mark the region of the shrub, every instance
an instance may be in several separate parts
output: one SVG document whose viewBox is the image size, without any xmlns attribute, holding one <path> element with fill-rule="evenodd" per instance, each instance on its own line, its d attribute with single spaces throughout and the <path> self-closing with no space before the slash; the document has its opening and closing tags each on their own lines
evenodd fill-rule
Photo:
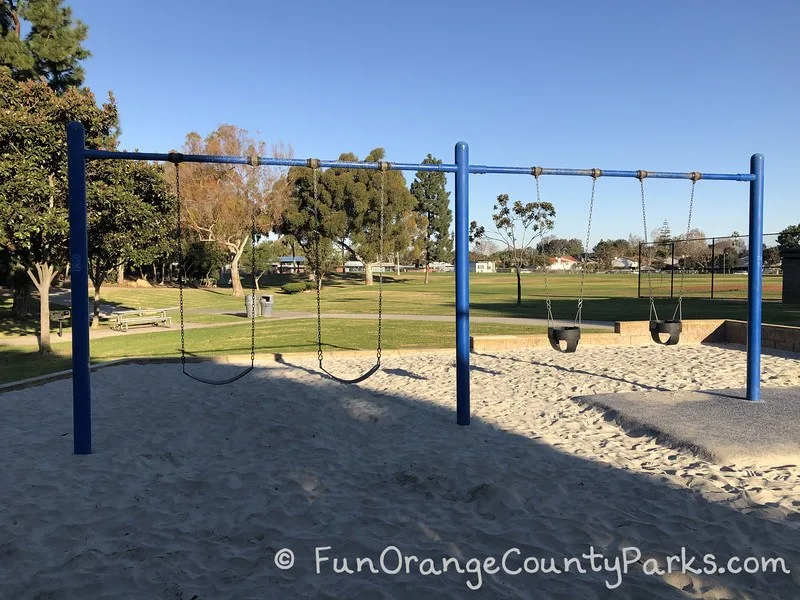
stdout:
<svg viewBox="0 0 800 600">
<path fill-rule="evenodd" d="M 283 292 L 289 294 L 293 294 L 305 291 L 313 288 L 314 285 L 313 282 L 294 282 L 290 283 L 284 284 L 281 288 Z"/>
<path fill-rule="evenodd" d="M 778 246 L 781 252 L 784 252 L 796 250 L 800 250 L 800 224 L 786 227 L 785 229 L 781 231 L 777 239 Z"/>
</svg>

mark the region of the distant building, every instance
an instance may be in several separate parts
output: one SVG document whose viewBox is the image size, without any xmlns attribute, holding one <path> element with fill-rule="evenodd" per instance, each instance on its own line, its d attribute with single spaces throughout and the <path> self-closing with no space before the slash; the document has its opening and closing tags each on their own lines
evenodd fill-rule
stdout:
<svg viewBox="0 0 800 600">
<path fill-rule="evenodd" d="M 570 271 L 577 268 L 579 263 L 578 260 L 571 256 L 562 256 L 558 257 L 548 258 L 547 270 L 552 271 Z"/>
<path fill-rule="evenodd" d="M 749 256 L 745 255 L 737 260 L 734 270 L 737 271 L 747 273 L 749 266 Z"/>
<path fill-rule="evenodd" d="M 616 258 L 611 261 L 611 268 L 621 270 L 636 270 L 639 266 L 637 261 L 626 258 Z"/>
<path fill-rule="evenodd" d="M 444 262 L 440 262 L 436 261 L 438 262 L 433 262 L 429 263 L 429 268 L 432 270 L 442 272 L 450 272 L 454 271 L 454 265 L 450 263 Z"/>
<path fill-rule="evenodd" d="M 297 273 L 304 272 L 306 260 L 305 256 L 284 256 L 279 258 L 278 265 L 278 272 L 282 273 L 286 272 L 291 273 Z"/>
<path fill-rule="evenodd" d="M 346 261 L 344 264 L 345 273 L 365 273 L 365 268 L 364 263 L 360 261 Z M 376 263 L 372 264 L 372 273 L 391 272 L 395 267 L 394 263 L 385 262 L 383 263 Z"/>
<path fill-rule="evenodd" d="M 663 270 L 678 270 L 680 267 L 680 258 L 676 258 L 674 259 L 670 257 L 666 257 L 662 258 L 657 258 L 653 259 L 653 264 L 660 264 Z"/>
<path fill-rule="evenodd" d="M 495 273 L 495 266 L 494 262 L 488 261 L 477 261 L 479 262 L 470 261 L 469 266 L 469 271 L 477 273 Z"/>
</svg>

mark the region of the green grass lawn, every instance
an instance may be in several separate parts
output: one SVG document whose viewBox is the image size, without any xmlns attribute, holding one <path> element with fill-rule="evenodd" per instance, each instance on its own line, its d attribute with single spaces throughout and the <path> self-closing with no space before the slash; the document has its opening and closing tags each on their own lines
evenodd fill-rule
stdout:
<svg viewBox="0 0 800 600">
<path fill-rule="evenodd" d="M 471 312 L 480 316 L 545 317 L 544 276 L 540 273 L 524 274 L 522 279 L 523 305 L 516 307 L 516 280 L 514 274 L 473 274 L 470 279 Z M 454 277 L 452 273 L 431 273 L 429 285 L 423 284 L 423 274 L 385 275 L 383 306 L 386 313 L 447 315 L 454 313 Z M 587 274 L 585 284 L 585 310 L 592 310 L 590 319 L 605 320 L 631 319 L 641 304 L 647 313 L 647 300 L 637 299 L 637 277 L 633 274 Z M 710 275 L 687 275 L 684 284 L 684 297 L 697 299 L 691 303 L 702 315 L 696 318 L 711 316 L 718 310 L 721 318 L 743 318 L 747 312 L 744 302 L 732 303 L 727 300 L 746 297 L 747 277 L 740 275 L 715 275 L 716 302 L 697 296 L 707 296 L 710 289 Z M 377 286 L 364 286 L 358 277 L 333 276 L 324 280 L 322 304 L 323 312 L 373 314 L 377 312 Z M 178 305 L 178 290 L 174 288 L 120 288 L 108 286 L 102 289 L 103 301 L 124 308 L 160 308 Z M 199 288 L 185 290 L 184 297 L 188 320 L 196 319 L 197 310 L 210 309 L 244 311 L 244 299 L 232 297 L 229 288 Z M 548 278 L 548 286 L 558 308 L 571 316 L 580 285 L 580 276 L 575 274 L 550 274 Z M 316 298 L 313 292 L 287 295 L 278 287 L 289 279 L 285 276 L 262 288 L 262 293 L 274 294 L 276 311 L 316 311 Z M 669 273 L 652 275 L 654 295 L 669 293 Z M 780 296 L 780 278 L 764 277 L 765 298 Z M 770 309 L 770 315 L 781 320 L 782 309 Z M 674 288 L 676 296 L 680 286 L 680 274 L 675 274 Z M 647 280 L 643 275 L 642 290 L 647 295 Z M 668 300 L 662 300 L 665 305 L 673 304 Z M 594 299 L 598 303 L 591 309 Z"/>
<path fill-rule="evenodd" d="M 47 356 L 41 356 L 29 347 L 4 346 L 0 344 L 0 383 L 6 383 L 64 370 L 71 368 L 71 358 L 69 354 L 60 353 Z"/>
<path fill-rule="evenodd" d="M 179 306 L 179 291 L 177 287 L 166 287 L 156 286 L 149 288 L 120 287 L 105 285 L 101 289 L 101 302 L 113 305 L 121 310 L 141 308 L 166 308 Z M 230 288 L 187 288 L 184 292 L 184 309 L 228 309 L 244 307 L 243 300 L 232 297 Z"/>
<path fill-rule="evenodd" d="M 91 358 L 93 362 L 132 357 L 162 358 L 179 356 L 180 338 L 177 330 L 96 339 L 91 343 Z M 293 319 L 258 323 L 256 330 L 256 353 L 316 352 L 317 344 L 316 319 Z M 54 343 L 55 355 L 43 357 L 31 349 L 0 345 L 0 384 L 70 368 L 70 344 Z M 455 347 L 455 325 L 448 322 L 384 321 L 382 327 L 383 349 Z M 208 356 L 235 354 L 248 354 L 250 350 L 250 324 L 241 324 L 229 326 L 187 330 L 185 334 L 187 355 Z M 346 350 L 373 350 L 376 346 L 376 321 L 336 319 L 323 321 L 323 338 L 325 351 Z M 546 328 L 485 323 L 472 323 L 471 334 L 545 334 Z"/>
<path fill-rule="evenodd" d="M 546 314 L 543 274 L 523 274 L 523 303 L 516 306 L 516 283 L 514 274 L 472 274 L 470 281 L 471 313 L 476 316 L 491 316 L 544 318 Z M 431 274 L 429 285 L 423 284 L 423 274 L 386 275 L 383 296 L 384 312 L 398 314 L 452 315 L 454 311 L 454 274 Z M 588 320 L 611 321 L 648 318 L 648 300 L 637 298 L 637 277 L 632 274 L 587 274 L 585 284 L 583 317 Z M 325 280 L 322 302 L 323 313 L 377 314 L 377 286 L 364 286 L 359 277 L 334 276 Z M 236 323 L 240 317 L 209 312 L 215 311 L 243 312 L 243 298 L 233 298 L 229 288 L 195 288 L 184 290 L 187 323 Z M 686 275 L 683 318 L 719 318 L 746 319 L 747 307 L 744 301 L 697 298 L 690 295 L 710 284 L 709 275 Z M 137 288 L 108 286 L 102 288 L 102 301 L 120 309 L 177 307 L 179 290 L 169 287 Z M 548 277 L 555 318 L 568 319 L 574 317 L 580 280 L 577 274 L 552 274 Z M 290 278 L 276 276 L 262 292 L 274 295 L 276 311 L 316 312 L 315 293 L 283 294 L 278 286 Z M 11 294 L 0 294 L 0 335 L 9 336 L 36 334 L 34 319 L 16 323 L 10 319 Z M 800 307 L 773 302 L 764 302 L 764 321 L 777 324 L 800 324 Z M 736 294 L 746 293 L 746 277 L 739 275 L 717 275 L 715 285 Z M 675 300 L 657 299 L 660 314 L 671 316 Z M 652 275 L 654 289 L 668 287 L 669 273 Z M 780 278 L 765 279 L 765 288 L 780 286 Z M 646 292 L 646 277 L 642 278 Z"/>
<path fill-rule="evenodd" d="M 243 298 L 233 298 L 229 288 L 185 289 L 186 322 L 209 324 L 228 324 L 232 326 L 187 330 L 187 349 L 202 356 L 245 352 L 249 349 L 249 325 L 240 317 L 221 312 L 244 312 Z M 470 279 L 471 315 L 546 318 L 543 274 L 523 274 L 523 303 L 517 307 L 515 274 L 472 274 Z M 386 275 L 383 296 L 384 313 L 402 314 L 454 315 L 454 275 L 450 274 L 431 274 L 429 285 L 423 284 L 423 274 Z M 582 319 L 604 321 L 647 320 L 649 300 L 637 298 L 637 276 L 630 274 L 586 274 Z M 94 361 L 131 356 L 176 356 L 179 338 L 175 331 L 96 339 L 92 345 Z M 335 276 L 325 280 L 322 303 L 323 313 L 377 314 L 378 288 L 364 286 L 359 277 Z M 416 348 L 454 346 L 454 325 L 450 323 L 407 321 L 384 321 L 384 347 L 389 348 Z M 269 353 L 314 350 L 316 341 L 315 323 L 312 318 L 258 323 L 258 350 Z M 0 381 L 9 381 L 68 367 L 68 344 L 60 343 L 54 332 L 52 340 L 59 355 L 43 358 L 25 349 L 0 348 Z M 690 296 L 710 283 L 710 275 L 686 276 L 683 319 L 720 318 L 747 320 L 747 302 L 722 299 L 710 300 Z M 177 307 L 179 290 L 169 287 L 140 288 L 103 286 L 102 301 L 120 309 Z M 325 338 L 330 348 L 367 349 L 375 346 L 375 322 L 338 320 L 324 321 Z M 581 277 L 575 274 L 555 274 L 548 277 L 554 316 L 559 319 L 573 319 Z M 261 292 L 274 294 L 276 311 L 316 312 L 315 293 L 283 294 L 279 286 L 291 278 L 285 276 L 273 279 Z M 7 292 L 0 294 L 0 331 L 3 336 L 33 335 L 36 330 L 33 318 L 19 323 L 10 319 L 11 295 Z M 800 325 L 800 305 L 785 305 L 778 302 L 763 303 L 764 323 Z M 542 332 L 541 328 L 472 323 L 472 334 Z M 739 275 L 717 276 L 715 283 L 718 290 L 725 289 L 732 295 L 746 291 L 746 277 Z M 661 298 L 656 302 L 660 317 L 671 317 L 676 301 Z M 653 274 L 653 286 L 668 286 L 668 275 Z M 781 278 L 765 278 L 765 288 L 779 286 Z M 679 273 L 674 286 L 679 289 Z"/>
</svg>

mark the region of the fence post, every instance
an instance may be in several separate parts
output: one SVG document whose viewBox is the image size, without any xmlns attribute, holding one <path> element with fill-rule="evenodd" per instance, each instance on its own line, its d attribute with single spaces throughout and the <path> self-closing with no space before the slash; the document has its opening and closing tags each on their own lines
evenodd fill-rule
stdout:
<svg viewBox="0 0 800 600">
<path fill-rule="evenodd" d="M 671 264 L 670 287 L 670 299 L 674 299 L 674 284 L 675 262 L 675 245 L 674 240 L 671 244 Z"/>
<path fill-rule="evenodd" d="M 711 293 L 710 298 L 713 299 L 714 297 L 714 285 L 715 263 L 715 238 L 712 238 L 711 257 Z"/>
</svg>

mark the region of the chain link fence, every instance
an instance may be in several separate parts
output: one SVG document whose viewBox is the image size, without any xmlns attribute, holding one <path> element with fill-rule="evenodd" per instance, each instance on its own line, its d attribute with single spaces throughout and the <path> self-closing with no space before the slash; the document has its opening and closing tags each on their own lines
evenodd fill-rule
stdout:
<svg viewBox="0 0 800 600">
<path fill-rule="evenodd" d="M 638 297 L 648 297 L 650 287 L 654 298 L 677 298 L 683 289 L 683 297 L 719 299 L 747 299 L 749 235 L 658 241 L 639 244 Z M 763 300 L 780 300 L 782 285 L 781 261 L 777 246 L 777 233 L 770 233 L 763 236 Z"/>
</svg>

